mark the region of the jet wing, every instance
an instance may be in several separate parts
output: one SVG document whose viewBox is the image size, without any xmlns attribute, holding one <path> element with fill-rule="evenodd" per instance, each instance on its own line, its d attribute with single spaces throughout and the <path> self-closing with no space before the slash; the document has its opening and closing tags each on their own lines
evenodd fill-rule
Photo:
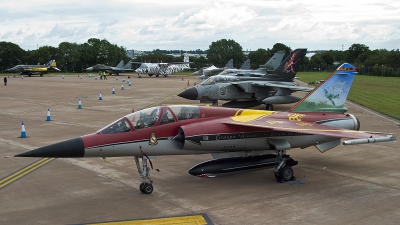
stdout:
<svg viewBox="0 0 400 225">
<path fill-rule="evenodd" d="M 304 91 L 308 92 L 312 90 L 313 90 L 313 88 L 297 86 L 295 85 L 290 85 L 279 83 L 275 83 L 268 81 L 239 81 L 237 82 L 232 82 L 231 84 L 237 87 L 238 89 L 247 93 L 253 93 L 254 91 L 254 87 L 256 87 L 263 88 L 261 87 L 270 88 L 282 88 L 287 89 L 292 91 L 290 92 L 299 91 Z"/>
<path fill-rule="evenodd" d="M 304 91 L 308 92 L 314 89 L 315 88 L 304 87 L 292 85 L 288 85 L 275 83 L 267 82 L 252 82 L 251 85 L 261 87 L 269 87 L 282 88 L 289 89 L 293 91 Z"/>
<path fill-rule="evenodd" d="M 344 129 L 320 124 L 307 122 L 286 120 L 282 119 L 269 118 L 268 116 L 255 119 L 254 120 L 254 116 L 241 116 L 237 117 L 231 117 L 231 120 L 224 123 L 227 124 L 241 126 L 263 128 L 267 130 L 289 132 L 293 132 L 302 134 L 306 134 L 327 136 L 341 138 L 352 139 L 375 138 L 380 138 L 384 137 L 375 133 L 371 133 L 364 131 L 360 131 Z"/>
</svg>

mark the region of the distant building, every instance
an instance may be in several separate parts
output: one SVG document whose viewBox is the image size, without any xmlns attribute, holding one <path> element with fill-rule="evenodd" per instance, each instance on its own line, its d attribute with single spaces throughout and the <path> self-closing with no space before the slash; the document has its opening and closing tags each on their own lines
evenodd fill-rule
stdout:
<svg viewBox="0 0 400 225">
<path fill-rule="evenodd" d="M 140 56 L 145 55 L 145 52 L 144 51 L 130 50 L 126 50 L 126 55 L 131 58 L 134 58 Z"/>
</svg>

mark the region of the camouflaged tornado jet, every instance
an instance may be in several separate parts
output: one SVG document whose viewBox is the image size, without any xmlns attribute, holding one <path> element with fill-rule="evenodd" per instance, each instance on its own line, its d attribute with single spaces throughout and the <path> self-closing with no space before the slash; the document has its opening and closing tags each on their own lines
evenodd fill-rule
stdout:
<svg viewBox="0 0 400 225">
<path fill-rule="evenodd" d="M 258 77 L 266 75 L 269 73 L 273 73 L 273 69 L 274 70 L 280 65 L 282 60 L 285 53 L 286 52 L 282 50 L 277 52 L 276 52 L 273 57 L 271 57 L 269 61 L 265 64 L 260 66 L 259 68 L 255 70 L 251 70 L 250 65 L 250 59 L 246 60 L 240 69 L 226 69 L 217 75 L 238 76 L 251 76 Z"/>
<path fill-rule="evenodd" d="M 229 102 L 223 104 L 224 107 L 245 108 L 254 107 L 265 103 L 267 110 L 273 110 L 273 104 L 285 104 L 294 103 L 302 99 L 291 94 L 296 91 L 311 91 L 313 88 L 305 87 L 301 87 L 293 81 L 302 60 L 306 53 L 306 49 L 295 49 L 273 72 L 267 72 L 267 68 L 261 68 L 250 73 L 245 76 L 234 76 L 220 75 L 212 76 L 199 84 L 184 91 L 177 96 L 192 100 L 200 100 L 200 102 L 211 103 L 218 106 L 218 100 L 224 100 Z"/>
</svg>

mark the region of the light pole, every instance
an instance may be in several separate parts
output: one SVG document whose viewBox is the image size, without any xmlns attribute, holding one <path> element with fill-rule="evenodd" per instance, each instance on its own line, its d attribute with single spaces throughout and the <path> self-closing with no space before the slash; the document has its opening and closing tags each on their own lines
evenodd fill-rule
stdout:
<svg viewBox="0 0 400 225">
<path fill-rule="evenodd" d="M 383 63 L 382 65 L 382 78 L 383 76 Z"/>
</svg>

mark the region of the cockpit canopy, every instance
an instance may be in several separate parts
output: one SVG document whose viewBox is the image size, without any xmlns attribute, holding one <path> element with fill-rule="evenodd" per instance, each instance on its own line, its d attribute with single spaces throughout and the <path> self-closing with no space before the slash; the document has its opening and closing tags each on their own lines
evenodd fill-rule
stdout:
<svg viewBox="0 0 400 225">
<path fill-rule="evenodd" d="M 235 76 L 229 76 L 219 75 L 215 75 L 210 77 L 204 81 L 199 84 L 202 85 L 208 85 L 220 83 L 228 83 L 233 82 L 238 80 L 239 79 Z"/>
<path fill-rule="evenodd" d="M 156 107 L 148 108 L 126 115 L 128 116 L 123 117 L 98 131 L 102 134 L 109 134 L 127 132 L 134 130 L 138 130 L 154 126 L 162 125 L 178 121 L 197 118 L 200 114 L 200 110 L 198 106 L 158 106 Z"/>
</svg>

